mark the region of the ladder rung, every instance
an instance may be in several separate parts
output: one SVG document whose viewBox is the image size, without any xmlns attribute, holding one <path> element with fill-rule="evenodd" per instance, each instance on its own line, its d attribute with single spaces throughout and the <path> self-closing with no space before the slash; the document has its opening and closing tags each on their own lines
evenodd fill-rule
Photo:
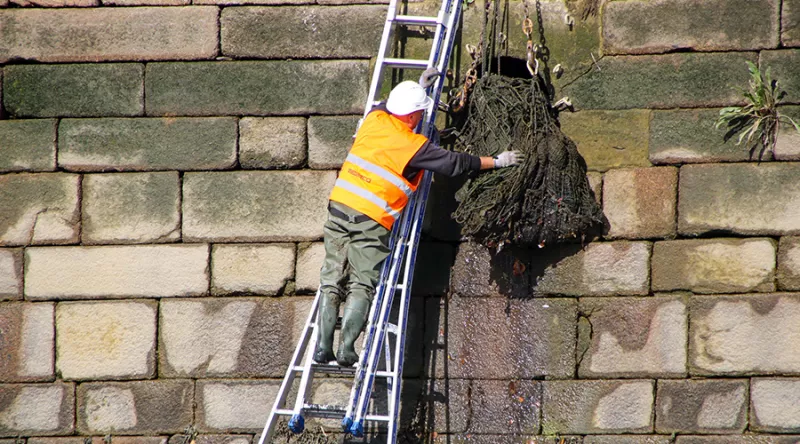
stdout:
<svg viewBox="0 0 800 444">
<path fill-rule="evenodd" d="M 303 408 L 305 416 L 311 417 L 331 419 L 343 419 L 346 413 L 346 408 L 342 406 L 330 405 L 309 404 L 305 404 Z"/>
<path fill-rule="evenodd" d="M 428 67 L 428 60 L 411 59 L 389 58 L 385 58 L 384 61 L 384 65 L 394 68 L 407 68 L 424 69 Z"/>
<path fill-rule="evenodd" d="M 311 365 L 314 372 L 330 374 L 345 375 L 354 375 L 357 369 L 356 367 L 343 367 L 339 365 L 335 364 L 316 364 L 316 363 Z M 301 366 L 299 371 L 303 371 Z"/>
<path fill-rule="evenodd" d="M 440 23 L 439 22 L 438 17 L 419 16 L 401 15 L 397 15 L 393 21 L 398 24 L 407 25 L 434 26 Z"/>
</svg>

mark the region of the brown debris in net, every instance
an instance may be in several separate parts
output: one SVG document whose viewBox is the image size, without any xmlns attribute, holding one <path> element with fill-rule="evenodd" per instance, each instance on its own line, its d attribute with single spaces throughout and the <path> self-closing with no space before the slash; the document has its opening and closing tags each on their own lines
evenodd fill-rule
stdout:
<svg viewBox="0 0 800 444">
<path fill-rule="evenodd" d="M 459 205 L 453 215 L 462 226 L 462 234 L 469 236 L 489 247 L 499 248 L 506 244 L 539 245 L 579 238 L 599 230 L 606 221 L 588 183 L 585 162 L 578 152 L 575 144 L 561 132 L 547 96 L 538 79 L 520 79 L 489 73 L 480 78 L 470 94 L 466 120 L 462 128 L 456 131 L 456 149 L 480 156 L 495 156 L 507 150 L 518 150 L 525 158 L 518 166 L 484 172 L 469 180 L 456 195 Z"/>
</svg>

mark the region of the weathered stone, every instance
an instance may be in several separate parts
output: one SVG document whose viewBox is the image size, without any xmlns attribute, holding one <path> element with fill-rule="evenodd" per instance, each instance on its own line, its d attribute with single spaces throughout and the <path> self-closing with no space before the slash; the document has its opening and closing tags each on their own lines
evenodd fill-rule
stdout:
<svg viewBox="0 0 800 444">
<path fill-rule="evenodd" d="M 174 435 L 169 438 L 169 444 L 183 444 L 189 440 L 194 439 L 197 444 L 251 444 L 252 440 L 252 436 L 248 435 L 233 435 L 211 434 L 200 434 L 193 438 L 189 435 Z"/>
<path fill-rule="evenodd" d="M 797 104 L 800 103 L 800 79 L 796 74 L 800 65 L 800 49 L 783 49 L 785 50 L 762 51 L 759 62 L 763 73 L 767 69 L 771 69 L 771 77 L 777 80 L 780 87 L 786 94 L 780 102 Z"/>
<path fill-rule="evenodd" d="M 74 392 L 75 386 L 71 383 L 56 382 L 45 384 L 0 384 L 0 437 L 43 436 L 72 434 L 74 430 L 75 400 Z"/>
<path fill-rule="evenodd" d="M 576 143 L 579 152 L 586 161 L 589 170 L 600 171 L 605 171 L 612 168 L 625 167 L 650 166 L 648 158 L 648 130 L 651 111 L 647 110 L 625 110 L 623 111 L 582 111 L 574 113 L 562 113 L 559 118 L 563 132 Z"/>
<path fill-rule="evenodd" d="M 313 4 L 313 0 L 192 0 L 192 3 L 196 5 L 221 5 L 223 6 L 232 5 L 292 5 Z"/>
<path fill-rule="evenodd" d="M 789 122 L 783 121 L 779 126 L 777 134 L 776 143 L 773 152 L 775 160 L 783 160 L 796 161 L 800 160 L 800 132 Z M 781 114 L 794 120 L 800 126 L 800 106 L 781 106 L 777 108 Z"/>
<path fill-rule="evenodd" d="M 73 437 L 29 438 L 26 444 L 118 444 L 168 444 L 168 437 L 164 436 L 112 436 L 108 435 L 105 437 L 96 436 L 92 437 Z M 173 435 L 176 436 L 184 436 L 182 435 Z"/>
<path fill-rule="evenodd" d="M 783 46 L 795 47 L 800 46 L 800 3 L 796 0 L 783 0 L 781 10 L 781 41 Z"/>
<path fill-rule="evenodd" d="M 412 296 L 437 296 L 447 294 L 450 281 L 450 274 L 453 266 L 455 254 L 454 248 L 450 244 L 435 242 L 420 242 L 417 253 L 414 274 L 414 280 L 412 286 Z"/>
<path fill-rule="evenodd" d="M 241 119 L 239 123 L 239 162 L 243 168 L 252 169 L 294 168 L 303 165 L 306 160 L 306 119 L 301 117 L 259 118 L 246 117 Z"/>
<path fill-rule="evenodd" d="M 0 301 L 22 299 L 23 277 L 23 258 L 21 249 L 0 249 Z"/>
<path fill-rule="evenodd" d="M 690 436 L 692 435 L 677 436 L 674 444 L 796 444 L 800 438 L 800 435 L 774 435 L 753 434 L 740 436 L 728 435 L 720 435 L 716 436 L 706 435 L 700 435 Z"/>
<path fill-rule="evenodd" d="M 79 197 L 80 179 L 78 175 L 59 173 L 49 173 L 31 174 L 30 173 L 0 175 L 0 206 L 3 210 L 0 214 L 0 245 L 10 245 L 65 244 L 78 242 L 80 219 Z"/>
<path fill-rule="evenodd" d="M 111 438 L 111 444 L 168 444 L 168 437 L 164 436 L 117 436 Z M 101 443 L 93 443 L 91 444 L 103 444 Z"/>
<path fill-rule="evenodd" d="M 663 241 L 654 243 L 652 259 L 652 286 L 654 291 L 690 290 L 695 293 L 731 293 L 757 291 L 775 291 L 776 243 L 773 239 L 717 239 Z"/>
<path fill-rule="evenodd" d="M 193 0 L 103 0 L 103 5 L 124 6 L 144 6 L 148 5 L 157 6 L 176 6 L 189 5 Z"/>
<path fill-rule="evenodd" d="M 715 123 L 719 115 L 719 109 L 696 109 L 694 110 L 675 110 L 653 111 L 650 123 L 649 160 L 655 164 L 674 164 L 740 161 L 748 160 L 750 156 L 748 149 L 744 146 L 736 145 L 738 136 L 725 141 L 726 128 L 715 129 Z"/>
<path fill-rule="evenodd" d="M 290 172 L 275 172 L 248 171 L 244 172 L 208 173 L 189 173 L 184 176 L 183 217 L 183 241 L 249 242 L 307 240 L 315 240 L 322 237 L 322 227 L 327 215 L 327 200 L 335 180 L 335 172 L 314 172 L 310 171 Z"/>
<path fill-rule="evenodd" d="M 108 382 L 86 383 L 79 385 L 77 391 L 77 427 L 80 434 L 147 434 L 176 433 L 182 431 L 193 422 L 194 381 L 188 380 L 159 380 L 157 381 L 139 381 L 119 383 Z M 112 438 L 112 444 L 117 444 Z"/>
<path fill-rule="evenodd" d="M 43 119 L 41 120 L 6 120 L 0 121 L 0 168 L 0 172 L 29 171 L 53 171 L 56 167 L 56 151 L 55 147 L 56 137 L 56 121 L 51 119 Z"/>
<path fill-rule="evenodd" d="M 366 61 L 318 61 L 248 61 L 169 63 L 148 63 L 146 75 L 146 102 L 148 115 L 166 115 L 173 114 L 198 116 L 239 115 L 254 115 L 347 114 L 360 112 L 366 100 L 367 91 L 368 65 Z"/>
<path fill-rule="evenodd" d="M 11 0 L 11 3 L 25 7 L 35 6 L 40 7 L 79 7 L 100 6 L 100 0 Z"/>
<path fill-rule="evenodd" d="M 144 67 L 135 63 L 117 64 L 8 65 L 4 69 L 4 85 L 3 98 L 6 111 L 14 117 L 56 117 L 133 116 L 141 114 L 144 110 L 143 83 Z"/>
<path fill-rule="evenodd" d="M 136 171 L 177 169 L 186 170 L 224 169 L 233 167 L 236 161 L 236 120 L 232 118 L 110 118 L 106 119 L 63 119 L 59 127 L 59 147 L 58 164 L 65 169 L 75 171 Z"/>
<path fill-rule="evenodd" d="M 800 379 L 778 378 L 752 378 L 751 389 L 751 409 L 750 422 L 752 430 L 761 432 L 796 433 L 800 430 L 800 407 L 796 401 L 800 395 Z"/>
<path fill-rule="evenodd" d="M 800 196 L 797 178 L 800 173 L 800 163 L 762 163 L 757 164 L 699 165 L 686 165 L 681 168 L 679 181 L 678 228 L 680 234 L 690 236 L 718 230 L 732 233 L 752 235 L 769 235 L 800 234 L 800 219 L 796 213 Z"/>
<path fill-rule="evenodd" d="M 742 103 L 741 94 L 733 88 L 719 87 L 725 85 L 746 87 L 749 73 L 744 69 L 745 61 L 755 61 L 755 53 L 727 53 L 686 53 L 646 56 L 623 56 L 605 57 L 598 61 L 599 70 L 593 69 L 563 89 L 569 95 L 575 107 L 582 109 L 666 109 L 680 107 L 718 107 Z"/>
<path fill-rule="evenodd" d="M 748 380 L 717 380 L 658 380 L 656 406 L 656 433 L 742 433 L 747 425 L 748 397 Z"/>
<path fill-rule="evenodd" d="M 311 116 L 308 123 L 308 135 L 309 167 L 316 169 L 339 169 L 344 161 L 353 142 L 353 138 L 360 116 L 339 116 L 317 117 Z"/>
<path fill-rule="evenodd" d="M 511 433 L 519 433 L 527 435 L 535 434 L 539 428 L 539 423 L 541 399 L 541 383 L 533 381 L 514 381 L 499 380 L 493 381 L 476 381 L 471 381 L 471 388 L 468 395 L 469 413 L 467 433 L 485 434 L 490 433 L 504 434 Z"/>
<path fill-rule="evenodd" d="M 26 248 L 25 295 L 33 299 L 57 299 L 119 296 L 130 297 L 150 297 L 191 296 L 205 294 L 208 289 L 208 245 L 158 245 L 54 248 Z"/>
<path fill-rule="evenodd" d="M 288 365 L 311 306 L 311 300 L 307 298 L 225 299 L 162 300 L 160 314 L 160 340 L 159 369 L 162 377 L 281 377 Z"/>
<path fill-rule="evenodd" d="M 294 244 L 246 245 L 221 245 L 217 244 L 212 247 L 212 272 L 211 291 L 215 294 L 243 293 L 252 294 L 275 295 L 282 291 L 287 282 L 294 277 L 295 249 Z"/>
<path fill-rule="evenodd" d="M 453 292 L 465 297 L 481 297 L 490 296 L 505 297 L 510 295 L 514 297 L 525 297 L 529 291 L 529 274 L 526 269 L 528 258 L 527 251 L 506 249 L 495 255 L 490 249 L 477 243 L 465 242 L 459 245 L 452 271 L 451 287 Z"/>
<path fill-rule="evenodd" d="M 647 242 L 621 242 L 591 243 L 583 250 L 556 263 L 551 262 L 533 288 L 537 294 L 561 294 L 575 296 L 637 295 L 645 295 L 649 293 L 650 281 L 649 273 L 651 244 Z"/>
<path fill-rule="evenodd" d="M 81 235 L 84 244 L 112 243 L 116 244 L 172 242 L 180 239 L 180 178 L 178 172 L 153 172 L 148 173 L 96 174 L 85 175 L 82 182 L 83 192 L 82 199 L 83 223 Z"/>
<path fill-rule="evenodd" d="M 652 432 L 652 420 L 654 393 L 653 381 L 647 380 L 615 381 L 543 381 L 542 434 L 552 434 L 577 433 L 581 434 L 598 433 L 645 433 Z"/>
<path fill-rule="evenodd" d="M 201 431 L 232 433 L 262 431 L 264 419 L 268 417 L 272 404 L 278 392 L 280 381 L 274 381 L 224 380 L 226 381 L 202 380 L 197 382 L 195 400 L 197 407 L 196 428 Z"/>
<path fill-rule="evenodd" d="M 603 211 L 610 224 L 609 238 L 617 238 L 640 239 L 674 237 L 676 232 L 676 213 L 678 169 L 671 167 L 660 167 L 656 168 L 616 169 L 607 172 L 604 177 Z"/>
<path fill-rule="evenodd" d="M 296 268 L 295 271 L 295 288 L 297 292 L 313 293 L 318 289 L 320 281 L 320 272 L 325 254 L 324 244 L 318 241 L 317 243 L 301 244 L 298 247 Z"/>
<path fill-rule="evenodd" d="M 580 300 L 578 356 L 583 356 L 579 363 L 579 376 L 585 378 L 651 377 L 655 378 L 682 377 L 686 375 L 686 347 L 688 326 L 686 302 L 677 297 L 659 297 L 637 298 L 626 297 L 622 298 L 585 298 Z"/>
<path fill-rule="evenodd" d="M 779 288 L 783 290 L 800 290 L 800 237 L 784 237 L 780 239 L 777 264 L 778 263 L 777 279 Z"/>
<path fill-rule="evenodd" d="M 575 340 L 576 302 L 569 299 L 543 299 L 509 300 L 497 298 L 468 298 L 452 297 L 447 308 L 448 378 L 507 379 L 542 377 L 567 378 L 573 376 L 575 365 Z"/>
<path fill-rule="evenodd" d="M 50 303 L 15 303 L 0 303 L 0 348 L 3 358 L 0 362 L 0 380 L 7 382 L 17 382 L 50 380 L 54 379 L 54 305 Z"/>
<path fill-rule="evenodd" d="M 115 379 L 134 379 L 151 378 L 155 376 L 156 323 L 157 306 L 155 302 L 147 301 L 133 301 L 117 302 L 105 301 L 103 302 L 70 302 L 60 303 L 56 308 L 56 366 L 59 374 L 64 380 Z"/>
<path fill-rule="evenodd" d="M 602 196 L 603 176 L 601 173 L 595 172 L 588 172 L 587 177 L 590 187 L 595 195 L 595 199 L 598 203 L 602 204 Z"/>
<path fill-rule="evenodd" d="M 375 5 L 336 7 L 315 6 L 301 7 L 258 7 L 224 8 L 220 16 L 222 53 L 226 56 L 237 57 L 277 59 L 284 58 L 368 58 L 374 56 L 377 43 L 380 39 L 386 12 L 386 7 Z"/>
<path fill-rule="evenodd" d="M 691 302 L 690 313 L 689 354 L 690 374 L 697 375 L 800 374 L 800 331 L 796 327 L 800 321 L 800 295 L 775 293 L 771 294 L 753 294 L 710 297 L 694 297 Z"/>
<path fill-rule="evenodd" d="M 673 444 L 672 438 L 669 436 L 647 435 L 627 435 L 588 435 L 583 438 L 582 444 Z"/>
<path fill-rule="evenodd" d="M 43 62 L 79 62 L 161 60 L 193 60 L 213 57 L 217 52 L 217 9 L 210 7 L 193 7 L 189 8 L 117 8 L 0 10 L 0 27 L 4 28 L 4 45 L 0 53 L 0 64 L 16 59 L 36 60 Z"/>
<path fill-rule="evenodd" d="M 636 0 L 623 2 L 609 2 L 603 9 L 603 48 L 605 54 L 648 54 L 685 49 L 700 51 L 752 50 L 778 47 L 779 43 L 779 2 L 774 0 L 718 0 L 699 3 L 690 0 L 674 1 L 665 0 L 651 1 Z M 740 19 L 747 16 L 746 22 Z"/>
</svg>

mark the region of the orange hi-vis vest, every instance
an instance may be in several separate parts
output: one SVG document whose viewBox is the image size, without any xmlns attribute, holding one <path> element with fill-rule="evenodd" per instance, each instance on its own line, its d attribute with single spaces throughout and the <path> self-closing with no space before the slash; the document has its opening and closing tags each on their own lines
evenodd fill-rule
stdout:
<svg viewBox="0 0 800 444">
<path fill-rule="evenodd" d="M 420 183 L 422 174 L 417 174 L 412 183 L 404 178 L 402 174 L 409 161 L 427 141 L 426 137 L 416 134 L 397 118 L 382 110 L 376 110 L 368 114 L 357 133 L 352 147 L 342 167 L 330 197 L 330 201 L 336 201 L 360 212 L 376 221 L 389 230 Z"/>
</svg>

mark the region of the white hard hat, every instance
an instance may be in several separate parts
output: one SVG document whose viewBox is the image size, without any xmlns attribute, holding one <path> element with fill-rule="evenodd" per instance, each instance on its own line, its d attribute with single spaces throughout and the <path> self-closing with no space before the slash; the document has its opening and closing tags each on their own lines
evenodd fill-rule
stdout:
<svg viewBox="0 0 800 444">
<path fill-rule="evenodd" d="M 427 109 L 433 100 L 427 96 L 425 89 L 416 82 L 412 81 L 404 81 L 395 86 L 390 93 L 386 105 L 386 107 L 389 112 L 396 115 L 407 115 L 419 110 Z"/>
</svg>

